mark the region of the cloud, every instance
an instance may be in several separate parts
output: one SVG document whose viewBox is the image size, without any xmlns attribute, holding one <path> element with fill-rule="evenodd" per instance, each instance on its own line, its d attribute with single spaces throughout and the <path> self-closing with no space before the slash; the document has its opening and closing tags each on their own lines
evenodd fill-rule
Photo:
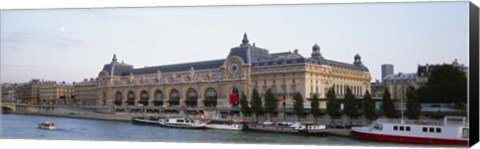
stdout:
<svg viewBox="0 0 480 149">
<path fill-rule="evenodd" d="M 62 35 L 61 32 L 57 33 L 42 31 L 22 31 L 18 32 L 5 32 L 1 37 L 1 50 L 23 50 L 31 48 L 43 47 L 65 49 L 73 47 L 83 46 L 86 44 L 79 40 L 69 37 Z"/>
</svg>

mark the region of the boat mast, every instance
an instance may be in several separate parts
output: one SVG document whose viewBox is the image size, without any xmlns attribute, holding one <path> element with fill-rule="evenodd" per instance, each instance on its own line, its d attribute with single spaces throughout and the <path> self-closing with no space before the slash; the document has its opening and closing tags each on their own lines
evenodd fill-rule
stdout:
<svg viewBox="0 0 480 149">
<path fill-rule="evenodd" d="M 403 100 L 405 96 L 405 93 L 403 97 L 402 95 L 401 102 L 401 124 L 404 124 L 404 116 L 403 109 L 404 103 L 403 105 Z"/>
</svg>

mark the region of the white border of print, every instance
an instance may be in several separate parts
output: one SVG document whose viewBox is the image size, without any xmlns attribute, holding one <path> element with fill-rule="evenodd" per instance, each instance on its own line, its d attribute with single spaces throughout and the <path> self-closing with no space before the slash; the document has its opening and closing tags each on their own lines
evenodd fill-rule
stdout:
<svg viewBox="0 0 480 149">
<path fill-rule="evenodd" d="M 2 0 L 0 3 L 0 9 L 37 9 L 60 8 L 93 8 L 116 7 L 142 7 L 165 6 L 194 6 L 217 5 L 247 5 L 251 4 L 255 5 L 262 4 L 298 4 L 321 3 L 353 3 L 376 2 L 428 2 L 428 0 L 348 0 L 204 0 L 200 1 L 196 0 L 170 0 L 166 1 L 144 0 L 140 1 L 136 0 L 70 0 L 66 1 L 50 0 Z M 40 140 L 2 139 L 1 138 L 0 143 L 2 147 L 19 148 L 39 148 L 60 149 L 71 148 L 75 149 L 96 148 L 102 149 L 100 148 L 110 149 L 114 148 L 119 149 L 130 149 L 134 148 L 139 149 L 143 149 L 155 147 L 160 149 L 163 148 L 217 148 L 240 149 L 261 148 L 289 149 L 293 148 L 310 149 L 314 149 L 325 148 L 326 146 L 298 145 L 285 145 L 231 144 L 194 143 L 174 143 L 152 142 L 130 142 L 124 141 L 120 142 L 114 141 L 80 141 Z M 355 146 L 329 146 L 327 147 L 333 149 L 348 148 L 363 149 L 368 149 L 375 148 L 377 147 Z M 480 0 L 471 0 L 478 6 L 480 6 Z M 387 148 L 397 149 L 400 147 L 388 147 Z M 446 0 L 433 0 L 436 1 L 448 1 Z"/>
</svg>

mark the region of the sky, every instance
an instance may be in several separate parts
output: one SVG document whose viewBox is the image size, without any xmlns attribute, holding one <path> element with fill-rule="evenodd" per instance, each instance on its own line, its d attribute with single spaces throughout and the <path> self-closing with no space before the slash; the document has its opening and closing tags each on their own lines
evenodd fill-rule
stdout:
<svg viewBox="0 0 480 149">
<path fill-rule="evenodd" d="M 297 50 L 305 57 L 310 57 L 312 45 L 318 44 L 324 57 L 331 60 L 349 63 L 353 63 L 355 53 L 361 55 L 363 64 L 368 67 L 372 77 L 372 81 L 381 79 L 381 64 L 394 64 L 394 72 L 412 73 L 416 71 L 418 65 L 444 63 L 451 63 L 455 59 L 468 67 L 468 2 L 431 2 L 429 3 L 388 3 L 342 4 L 288 5 L 243 6 L 187 7 L 72 9 L 14 10 L 0 10 L 0 82 L 26 82 L 32 79 L 39 79 L 72 82 L 78 82 L 86 78 L 96 77 L 104 65 L 110 62 L 114 53 L 120 61 L 134 65 L 135 68 L 218 59 L 226 58 L 231 48 L 239 46 L 245 32 L 251 42 L 274 53 Z"/>
</svg>

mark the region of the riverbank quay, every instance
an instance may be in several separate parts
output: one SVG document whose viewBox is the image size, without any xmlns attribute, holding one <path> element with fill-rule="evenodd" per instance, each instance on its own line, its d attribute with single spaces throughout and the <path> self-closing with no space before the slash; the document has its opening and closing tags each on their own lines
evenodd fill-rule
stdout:
<svg viewBox="0 0 480 149">
<path fill-rule="evenodd" d="M 30 115 L 39 115 L 46 116 L 63 117 L 74 118 L 85 119 L 102 120 L 115 121 L 119 121 L 130 122 L 133 117 L 146 117 L 150 116 L 165 117 L 165 115 L 159 114 L 152 114 L 134 113 L 128 114 L 130 113 L 113 113 L 101 112 L 94 110 L 86 110 L 81 108 L 68 106 L 26 106 L 18 108 L 13 114 Z"/>
<path fill-rule="evenodd" d="M 343 137 L 352 137 L 351 133 L 352 131 L 352 130 L 348 128 L 344 129 L 340 129 L 334 128 L 335 129 L 330 129 L 328 130 L 328 134 L 332 136 Z"/>
<path fill-rule="evenodd" d="M 193 114 L 189 114 L 185 112 L 176 113 L 161 113 L 139 112 L 112 112 L 107 108 L 109 107 L 93 108 L 78 107 L 58 105 L 52 106 L 23 105 L 16 108 L 15 114 L 34 115 L 41 115 L 63 117 L 79 118 L 88 119 L 102 120 L 121 121 L 131 121 L 133 117 L 148 117 L 152 116 L 164 118 L 169 117 L 187 117 L 195 119 L 198 118 L 219 117 L 220 113 L 215 111 L 204 111 L 203 115 Z M 349 121 L 349 119 L 344 117 L 337 119 L 332 120 L 327 117 L 322 117 L 317 119 L 315 123 L 328 125 L 331 126 L 345 126 Z M 256 120 L 252 117 L 228 116 L 222 117 L 224 119 L 244 119 L 247 121 L 254 121 Z M 353 124 L 358 125 L 367 124 L 361 119 L 353 120 Z M 302 122 L 314 122 L 313 118 L 307 117 L 303 119 L 302 118 Z M 267 117 L 263 115 L 258 117 L 258 121 L 267 121 Z M 277 118 L 273 118 L 273 120 L 278 122 L 286 120 L 279 117 Z M 287 117 L 286 121 L 295 121 L 296 117 Z"/>
<path fill-rule="evenodd" d="M 131 121 L 132 117 L 135 117 L 133 116 L 126 115 L 106 114 L 87 114 L 89 115 L 81 114 L 67 114 L 63 113 L 45 112 L 34 112 L 36 113 L 28 112 L 17 112 L 14 114 L 31 115 L 40 115 L 45 116 L 64 117 L 72 118 L 87 119 L 99 120 L 118 121 L 124 121 L 126 122 Z"/>
</svg>

